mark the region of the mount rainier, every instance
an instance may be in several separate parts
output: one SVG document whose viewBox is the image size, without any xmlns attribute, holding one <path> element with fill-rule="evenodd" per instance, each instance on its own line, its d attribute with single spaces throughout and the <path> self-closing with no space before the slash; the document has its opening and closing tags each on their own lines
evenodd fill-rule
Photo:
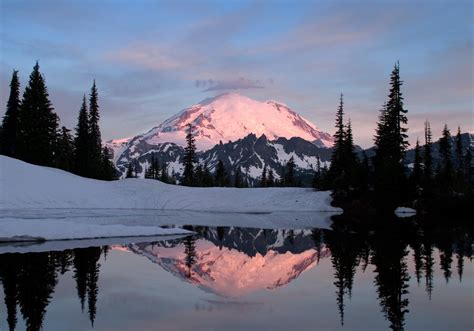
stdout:
<svg viewBox="0 0 474 331">
<path fill-rule="evenodd" d="M 181 159 L 184 153 L 185 138 L 188 124 L 192 125 L 198 151 L 198 163 L 208 162 L 212 171 L 219 159 L 223 161 L 228 173 L 232 175 L 238 167 L 251 181 L 261 175 L 264 164 L 273 169 L 277 179 L 283 166 L 292 155 L 294 157 L 299 171 L 308 172 L 315 167 L 318 154 L 322 161 L 328 161 L 330 154 L 329 149 L 334 143 L 331 135 L 321 130 L 284 104 L 273 101 L 260 102 L 237 93 L 225 93 L 213 98 L 208 98 L 197 104 L 185 109 L 143 134 L 130 138 L 108 141 L 106 144 L 113 154 L 113 160 L 118 170 L 123 174 L 130 162 L 134 162 L 137 171 L 142 178 L 153 153 L 161 163 L 167 163 L 169 173 L 174 172 L 179 179 L 182 170 Z"/>
</svg>

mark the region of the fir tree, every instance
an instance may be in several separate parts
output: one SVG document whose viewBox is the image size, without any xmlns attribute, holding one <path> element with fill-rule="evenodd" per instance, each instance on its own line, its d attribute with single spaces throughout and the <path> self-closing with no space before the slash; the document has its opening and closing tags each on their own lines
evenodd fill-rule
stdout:
<svg viewBox="0 0 474 331">
<path fill-rule="evenodd" d="M 18 71 L 14 69 L 10 85 L 10 93 L 5 114 L 3 118 L 1 135 L 0 140 L 0 148 L 1 154 L 13 157 L 17 157 L 19 122 L 19 117 L 21 104 L 20 97 L 20 84 L 18 76 Z"/>
<path fill-rule="evenodd" d="M 205 187 L 209 187 L 213 186 L 213 178 L 209 169 L 209 167 L 207 161 L 206 161 L 203 166 L 203 186 Z"/>
<path fill-rule="evenodd" d="M 117 173 L 114 165 L 111 159 L 110 153 L 108 148 L 104 146 L 102 153 L 102 170 L 101 179 L 106 180 L 113 180 L 117 179 Z"/>
<path fill-rule="evenodd" d="M 188 130 L 186 138 L 187 145 L 185 149 L 184 162 L 183 185 L 190 186 L 194 185 L 194 168 L 196 149 L 195 143 L 195 139 L 192 132 L 192 125 L 188 123 Z"/>
<path fill-rule="evenodd" d="M 136 177 L 135 172 L 134 166 L 133 166 L 132 162 L 129 162 L 127 168 L 126 177 L 124 178 L 134 178 Z"/>
<path fill-rule="evenodd" d="M 55 166 L 59 168 L 69 172 L 73 171 L 74 165 L 74 142 L 72 137 L 70 133 L 70 130 L 63 126 L 60 131 L 58 135 L 58 141 L 56 147 L 56 151 Z"/>
<path fill-rule="evenodd" d="M 375 138 L 375 154 L 374 162 L 376 179 L 375 186 L 378 202 L 378 207 L 387 210 L 395 207 L 402 199 L 405 180 L 405 172 L 403 161 L 408 144 L 407 137 L 407 129 L 405 126 L 407 123 L 406 111 L 403 105 L 403 99 L 401 91 L 402 82 L 399 73 L 399 64 L 397 63 L 392 71 L 390 84 L 391 86 L 388 101 L 383 108 L 380 115 Z"/>
<path fill-rule="evenodd" d="M 94 178 L 100 178 L 101 167 L 102 163 L 102 145 L 100 129 L 99 124 L 100 114 L 99 116 L 98 93 L 95 80 L 94 81 L 91 90 L 89 98 L 89 116 L 88 120 L 89 138 L 89 156 L 90 168 L 91 172 L 89 175 Z"/>
<path fill-rule="evenodd" d="M 245 185 L 243 183 L 242 176 L 240 166 L 238 166 L 236 172 L 235 171 L 234 183 L 234 187 L 241 188 Z"/>
<path fill-rule="evenodd" d="M 160 179 L 160 174 L 161 170 L 158 161 L 155 156 L 155 153 L 152 153 L 151 161 L 149 166 L 145 173 L 145 178 L 149 179 L 153 179 L 157 180 Z"/>
<path fill-rule="evenodd" d="M 340 96 L 340 102 L 337 110 L 336 117 L 336 121 L 335 128 L 336 126 L 336 131 L 334 135 L 334 143 L 333 152 L 331 158 L 331 167 L 330 171 L 333 178 L 337 177 L 340 173 L 344 171 L 344 155 L 346 147 L 345 144 L 345 137 L 346 137 L 344 124 L 343 93 Z"/>
<path fill-rule="evenodd" d="M 267 169 L 266 165 L 264 165 L 261 178 L 260 183 L 260 187 L 266 187 L 267 185 Z"/>
<path fill-rule="evenodd" d="M 195 186 L 201 187 L 202 185 L 203 187 L 203 168 L 201 164 L 198 164 L 195 169 Z"/>
<path fill-rule="evenodd" d="M 457 136 L 456 134 L 455 145 L 456 159 L 457 165 L 457 169 L 458 173 L 462 176 L 464 160 L 463 159 L 463 146 L 462 141 L 461 130 L 459 126 L 458 125 Z"/>
<path fill-rule="evenodd" d="M 292 156 L 287 163 L 285 169 L 286 167 L 286 170 L 284 178 L 284 186 L 287 186 L 291 187 L 296 186 L 295 171 L 296 166 L 294 160 L 293 156 Z"/>
<path fill-rule="evenodd" d="M 433 174 L 433 168 L 432 147 L 432 134 L 430 126 L 430 123 L 427 119 L 425 122 L 425 137 L 424 152 L 423 156 L 424 166 L 424 174 L 425 180 L 431 180 L 431 178 Z"/>
<path fill-rule="evenodd" d="M 167 165 L 164 163 L 163 162 L 161 169 L 162 169 L 161 172 L 160 180 L 164 183 L 170 183 L 170 178 L 169 180 Z"/>
<path fill-rule="evenodd" d="M 452 178 L 453 172 L 451 147 L 451 137 L 450 132 L 446 124 L 443 129 L 442 136 L 439 141 L 439 152 L 441 160 L 439 168 L 437 175 L 439 181 L 438 182 L 441 188 L 445 189 L 452 186 Z"/>
<path fill-rule="evenodd" d="M 84 94 L 82 105 L 80 109 L 78 119 L 78 123 L 75 129 L 76 134 L 74 142 L 75 152 L 75 171 L 78 175 L 86 177 L 90 175 L 89 164 L 89 141 L 90 143 L 89 134 L 89 116 L 86 101 L 85 95 Z"/>
<path fill-rule="evenodd" d="M 219 160 L 216 167 L 215 174 L 215 185 L 219 187 L 224 187 L 228 186 L 228 176 L 223 163 L 222 160 Z"/>
<path fill-rule="evenodd" d="M 354 143 L 352 129 L 351 119 L 350 118 L 346 126 L 345 136 L 344 143 L 344 155 L 346 166 L 350 169 L 355 169 L 357 162 L 357 155 L 356 155 Z"/>
<path fill-rule="evenodd" d="M 29 82 L 24 91 L 22 103 L 20 111 L 19 150 L 19 157 L 27 162 L 41 165 L 50 166 L 54 164 L 54 151 L 56 142 L 58 125 L 58 116 L 54 113 L 45 82 L 44 78 L 39 70 L 39 65 L 37 61 L 29 78 Z"/>
<path fill-rule="evenodd" d="M 267 182 L 266 186 L 269 187 L 274 187 L 275 185 L 275 181 L 273 169 L 270 168 L 270 169 L 268 173 Z"/>
<path fill-rule="evenodd" d="M 464 156 L 464 177 L 468 186 L 472 189 L 473 183 L 473 177 L 474 171 L 473 173 L 472 157 L 471 150 L 467 148 L 467 152 Z"/>
<path fill-rule="evenodd" d="M 413 187 L 414 187 L 415 191 L 418 189 L 421 184 L 422 176 L 423 172 L 422 165 L 422 161 L 421 148 L 419 144 L 419 140 L 417 139 L 415 147 L 415 151 L 414 162 L 413 170 L 411 175 L 411 179 Z"/>
</svg>

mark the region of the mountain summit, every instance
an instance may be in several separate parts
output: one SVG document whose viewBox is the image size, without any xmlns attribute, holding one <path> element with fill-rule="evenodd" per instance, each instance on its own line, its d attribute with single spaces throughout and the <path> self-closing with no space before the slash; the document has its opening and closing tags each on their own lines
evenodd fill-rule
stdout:
<svg viewBox="0 0 474 331">
<path fill-rule="evenodd" d="M 312 142 L 321 147 L 332 147 L 333 139 L 331 135 L 321 131 L 313 124 L 285 105 L 274 101 L 261 102 L 242 95 L 238 93 L 225 93 L 212 98 L 208 98 L 190 107 L 183 110 L 152 129 L 146 133 L 132 139 L 131 143 L 139 139 L 140 143 L 145 142 L 150 145 L 157 145 L 161 143 L 170 142 L 180 145 L 185 145 L 186 130 L 189 123 L 193 125 L 197 148 L 201 150 L 207 150 L 222 142 L 234 141 L 253 133 L 257 136 L 264 135 L 270 139 L 299 137 Z"/>
</svg>

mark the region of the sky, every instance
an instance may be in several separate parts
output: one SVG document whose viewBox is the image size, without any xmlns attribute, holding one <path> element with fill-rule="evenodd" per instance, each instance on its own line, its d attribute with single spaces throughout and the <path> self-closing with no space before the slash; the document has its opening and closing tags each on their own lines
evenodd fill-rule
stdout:
<svg viewBox="0 0 474 331">
<path fill-rule="evenodd" d="M 99 90 L 102 135 L 104 140 L 127 137 L 145 132 L 181 110 L 209 97 L 230 91 L 236 91 L 261 101 L 276 100 L 286 104 L 326 132 L 334 133 L 334 119 L 340 93 L 344 94 L 346 117 L 352 119 L 355 143 L 364 147 L 371 147 L 379 110 L 388 97 L 390 71 L 399 60 L 411 143 L 423 136 L 423 122 L 429 118 L 435 139 L 440 136 L 443 125 L 447 123 L 453 134 L 460 124 L 462 131 L 474 132 L 473 104 L 474 86 L 474 2 L 469 0 L 440 1 L 432 0 L 390 1 L 379 0 L 339 1 L 272 0 L 264 1 L 214 1 L 90 0 L 50 1 L 0 0 L 0 115 L 4 115 L 12 71 L 18 69 L 23 90 L 36 60 L 45 77 L 51 100 L 61 120 L 61 124 L 74 129 L 83 94 L 88 94 L 94 78 Z"/>
</svg>

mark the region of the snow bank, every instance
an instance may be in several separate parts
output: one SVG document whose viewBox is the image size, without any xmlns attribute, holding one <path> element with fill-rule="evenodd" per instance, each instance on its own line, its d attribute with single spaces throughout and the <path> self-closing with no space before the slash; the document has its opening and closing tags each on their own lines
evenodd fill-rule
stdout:
<svg viewBox="0 0 474 331">
<path fill-rule="evenodd" d="M 401 218 L 406 217 L 411 217 L 415 215 L 416 215 L 416 210 L 406 207 L 397 207 L 395 211 L 396 216 Z"/>
<path fill-rule="evenodd" d="M 178 210 L 224 212 L 251 213 L 286 212 L 294 211 L 303 212 L 342 212 L 342 210 L 331 206 L 330 192 L 317 192 L 311 189 L 297 188 L 258 188 L 248 189 L 226 188 L 193 188 L 164 184 L 158 181 L 141 179 L 129 179 L 110 182 L 88 179 L 57 169 L 37 166 L 0 155 L 0 209 L 51 208 L 105 208 Z"/>
<path fill-rule="evenodd" d="M 183 229 L 175 228 L 163 228 L 156 226 L 131 226 L 119 224 L 102 225 L 81 223 L 69 221 L 50 219 L 7 219 L 0 219 L 0 242 L 34 241 L 55 240 L 78 239 L 107 238 L 112 237 L 163 236 L 161 235 L 191 234 L 192 232 Z"/>
</svg>

